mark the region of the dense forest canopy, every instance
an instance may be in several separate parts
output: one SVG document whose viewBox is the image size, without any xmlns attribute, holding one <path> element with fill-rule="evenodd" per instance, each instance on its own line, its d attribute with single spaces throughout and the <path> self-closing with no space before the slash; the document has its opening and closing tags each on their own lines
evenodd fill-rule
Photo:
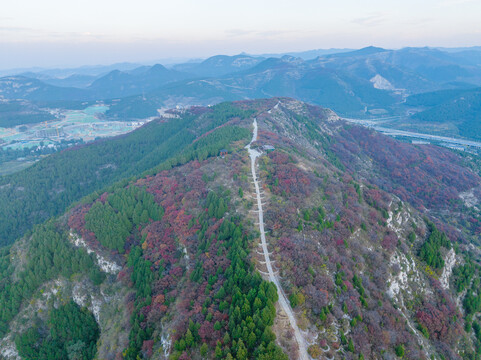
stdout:
<svg viewBox="0 0 481 360">
<path fill-rule="evenodd" d="M 479 179 L 465 164 L 468 159 L 434 146 L 411 146 L 344 123 L 329 112 L 285 98 L 179 111 L 173 123 L 154 123 L 113 142 L 133 153 L 125 156 L 127 164 L 104 169 L 108 177 L 94 172 L 96 191 L 64 204 L 58 215 L 25 231 L 23 238 L 11 245 L 0 248 L 0 342 L 14 347 L 24 359 L 104 358 L 143 359 L 166 357 L 179 360 L 203 358 L 284 360 L 299 357 L 291 322 L 276 307 L 281 295 L 287 299 L 311 358 L 369 359 L 384 356 L 412 359 L 437 358 L 476 359 L 481 352 L 481 296 L 479 290 L 481 272 L 475 245 L 481 216 L 476 207 L 468 207 L 461 196 L 470 189 L 476 198 Z M 259 125 L 258 139 L 250 145 L 263 152 L 256 164 L 270 259 L 281 289 L 266 280 L 266 258 L 259 248 L 259 229 L 256 196 L 253 192 L 250 159 L 244 148 L 253 134 L 249 127 L 255 116 Z M 189 140 L 178 150 L 172 150 L 168 139 L 157 147 L 155 137 L 163 138 L 157 126 L 179 138 L 187 131 Z M 114 149 L 105 141 L 91 145 L 95 152 Z M 89 146 L 51 156 L 57 156 L 86 150 Z M 140 164 L 128 163 L 139 158 Z"/>
<path fill-rule="evenodd" d="M 75 302 L 71 301 L 57 308 L 51 308 L 49 318 L 47 324 L 39 324 L 38 327 L 32 327 L 17 337 L 15 342 L 19 353 L 23 359 L 54 360 L 72 359 L 79 360 L 94 360 L 96 352 L 96 342 L 99 336 L 99 329 L 96 321 L 93 315 L 85 309 L 80 308 Z M 49 329 L 46 335 L 42 327 Z"/>
<path fill-rule="evenodd" d="M 186 112 L 167 122 L 152 122 L 131 133 L 112 140 L 100 140 L 94 143 L 54 154 L 24 170 L 0 179 L 0 245 L 10 244 L 34 225 L 61 213 L 74 202 L 95 191 L 121 180 L 138 175 L 181 153 L 190 146 L 185 155 L 187 157 L 199 147 L 203 147 L 201 157 L 216 155 L 216 142 L 207 145 L 201 137 L 198 143 L 191 144 L 197 137 L 205 134 L 235 118 L 245 118 L 249 113 L 230 104 L 220 104 L 203 113 Z M 223 140 L 223 145 L 227 146 L 229 139 Z"/>
</svg>

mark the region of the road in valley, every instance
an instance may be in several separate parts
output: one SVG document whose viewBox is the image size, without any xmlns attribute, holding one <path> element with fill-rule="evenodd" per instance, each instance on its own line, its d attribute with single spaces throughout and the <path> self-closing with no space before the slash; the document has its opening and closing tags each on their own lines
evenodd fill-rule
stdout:
<svg viewBox="0 0 481 360">
<path fill-rule="evenodd" d="M 361 125 L 372 128 L 377 131 L 389 136 L 400 136 L 421 139 L 431 141 L 437 141 L 449 144 L 463 146 L 473 147 L 477 148 L 481 148 L 481 142 L 474 141 L 465 139 L 442 136 L 422 133 L 418 133 L 410 131 L 402 130 L 379 126 L 379 125 L 387 121 L 381 121 L 381 119 L 359 119 L 343 118 L 343 120 Z M 397 117 L 392 117 L 390 118 L 384 118 L 387 119 L 393 119 Z"/>
<path fill-rule="evenodd" d="M 257 200 L 259 225 L 261 244 L 265 260 L 265 264 L 267 268 L 269 280 L 275 284 L 279 297 L 278 303 L 287 316 L 294 331 L 295 338 L 299 349 L 299 360 L 309 360 L 310 358 L 307 352 L 307 347 L 306 342 L 299 329 L 293 312 L 283 291 L 279 281 L 278 276 L 274 273 L 269 255 L 265 233 L 263 218 L 263 211 L 259 185 L 256 173 L 256 159 L 262 154 L 257 150 L 252 148 L 251 144 L 257 140 L 258 128 L 256 119 L 254 119 L 253 125 L 254 127 L 252 140 L 246 147 L 249 153 L 251 164 L 251 170 L 255 188 Z"/>
</svg>

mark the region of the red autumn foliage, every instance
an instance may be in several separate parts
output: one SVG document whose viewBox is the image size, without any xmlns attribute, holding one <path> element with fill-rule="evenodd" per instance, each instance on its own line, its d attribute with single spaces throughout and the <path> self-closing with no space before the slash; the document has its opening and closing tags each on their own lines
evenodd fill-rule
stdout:
<svg viewBox="0 0 481 360">
<path fill-rule="evenodd" d="M 459 323 L 453 321 L 453 317 L 457 315 L 455 307 L 451 306 L 448 304 L 437 304 L 427 303 L 424 308 L 416 312 L 416 318 L 419 323 L 427 328 L 429 333 L 433 338 L 450 343 L 455 339 L 461 330 Z"/>
<path fill-rule="evenodd" d="M 393 251 L 397 245 L 398 241 L 397 235 L 393 232 L 392 231 L 388 231 L 384 236 L 382 241 L 381 243 L 383 248 L 389 251 Z"/>
<path fill-rule="evenodd" d="M 444 207 L 457 201 L 459 193 L 475 186 L 480 180 L 478 176 L 465 167 L 461 166 L 461 160 L 456 154 L 436 146 L 415 146 L 395 140 L 363 127 L 354 126 L 345 128 L 339 135 L 332 149 L 337 155 L 345 166 L 353 170 L 359 162 L 358 153 L 366 154 L 372 160 L 376 171 L 370 171 L 371 176 L 370 181 L 387 191 L 395 194 L 405 201 L 409 201 L 420 209 L 427 207 Z"/>
</svg>

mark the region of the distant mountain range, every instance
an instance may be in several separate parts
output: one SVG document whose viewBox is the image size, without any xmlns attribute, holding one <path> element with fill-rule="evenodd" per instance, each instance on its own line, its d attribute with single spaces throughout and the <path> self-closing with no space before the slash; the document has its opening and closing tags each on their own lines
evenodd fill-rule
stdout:
<svg viewBox="0 0 481 360">
<path fill-rule="evenodd" d="M 52 78 L 65 78 L 75 74 L 78 75 L 101 76 L 111 71 L 116 70 L 126 71 L 134 69 L 143 65 L 139 63 L 134 63 L 125 62 L 121 63 L 117 63 L 109 65 L 102 65 L 84 66 L 72 68 L 22 68 L 6 70 L 0 70 L 0 75 L 5 76 L 19 75 L 27 73 L 33 73 Z"/>
<path fill-rule="evenodd" d="M 180 71 L 185 72 L 204 77 L 213 77 L 225 75 L 231 73 L 249 69 L 263 61 L 266 57 L 254 57 L 247 55 L 241 55 L 231 56 L 220 55 L 211 57 L 200 63 L 188 63 L 175 65 L 173 69 Z"/>
<path fill-rule="evenodd" d="M 83 100 L 92 96 L 89 92 L 83 89 L 68 87 L 61 87 L 47 84 L 46 82 L 33 78 L 22 76 L 10 76 L 1 78 L 0 79 L 0 97 L 7 99 L 20 99 L 38 101 L 74 100 Z"/>
<path fill-rule="evenodd" d="M 217 55 L 200 62 L 189 62 L 172 66 L 168 68 L 158 64 L 151 66 L 138 66 L 134 64 L 119 64 L 108 67 L 87 67 L 75 69 L 28 72 L 18 75 L 0 78 L 0 97 L 7 100 L 20 99 L 36 102 L 42 102 L 42 106 L 49 107 L 49 102 L 55 102 L 55 107 L 62 107 L 61 101 L 85 101 L 102 100 L 111 106 L 106 116 L 121 120 L 156 116 L 158 108 L 195 105 L 208 105 L 226 101 L 276 96 L 288 96 L 332 109 L 343 116 L 356 117 L 368 117 L 389 115 L 408 116 L 417 113 L 411 120 L 420 123 L 431 121 L 434 116 L 439 122 L 448 121 L 458 124 L 463 123 L 465 115 L 469 117 L 469 126 L 481 127 L 478 121 L 480 113 L 476 106 L 471 106 L 470 101 L 476 101 L 474 95 L 463 102 L 445 103 L 448 99 L 440 95 L 452 90 L 458 95 L 481 86 L 481 48 L 444 49 L 432 48 L 405 48 L 398 50 L 390 50 L 376 47 L 367 47 L 359 50 L 342 49 L 318 50 L 290 55 L 265 57 L 242 54 L 234 56 Z M 471 131 L 459 129 L 459 135 L 465 135 Z M 416 97 L 422 93 L 434 93 L 430 95 Z M 423 99 L 430 99 L 428 103 L 419 103 Z M 464 105 L 468 111 L 460 110 Z M 450 114 L 448 119 L 442 114 Z"/>
</svg>

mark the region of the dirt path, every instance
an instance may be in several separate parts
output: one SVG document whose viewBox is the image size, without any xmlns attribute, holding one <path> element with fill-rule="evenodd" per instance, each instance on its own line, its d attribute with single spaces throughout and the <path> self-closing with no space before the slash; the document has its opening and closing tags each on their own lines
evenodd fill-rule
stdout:
<svg viewBox="0 0 481 360">
<path fill-rule="evenodd" d="M 279 304 L 287 316 L 294 331 L 295 338 L 299 348 L 299 360 L 309 360 L 309 356 L 307 352 L 307 345 L 298 327 L 292 310 L 283 291 L 278 278 L 273 270 L 270 259 L 265 234 L 263 218 L 263 211 L 259 185 L 256 173 L 256 159 L 262 154 L 258 151 L 250 147 L 252 143 L 257 140 L 258 127 L 256 119 L 254 119 L 253 126 L 254 126 L 253 137 L 247 148 L 251 161 L 251 170 L 256 193 L 258 210 L 259 226 L 262 247 L 264 255 L 266 268 L 267 266 L 269 280 L 276 285 L 279 296 Z"/>
</svg>

